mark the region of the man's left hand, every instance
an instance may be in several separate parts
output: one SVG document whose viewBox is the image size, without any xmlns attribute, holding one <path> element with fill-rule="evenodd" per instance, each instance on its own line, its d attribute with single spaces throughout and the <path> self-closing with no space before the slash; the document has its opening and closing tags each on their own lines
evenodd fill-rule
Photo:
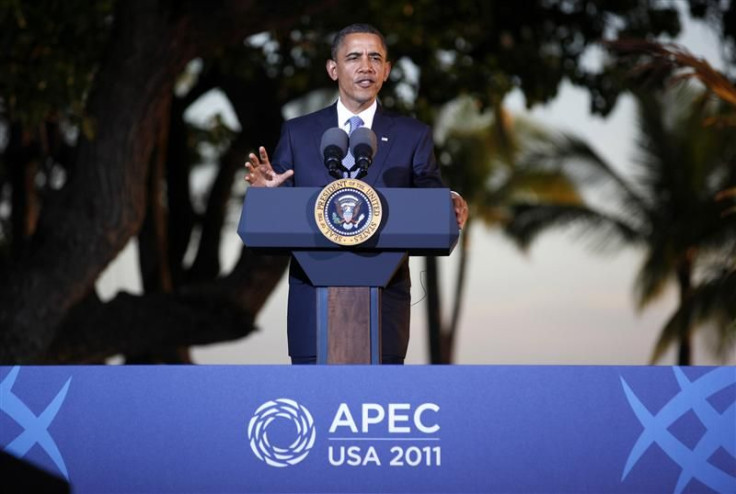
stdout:
<svg viewBox="0 0 736 494">
<path fill-rule="evenodd" d="M 451 191 L 451 195 L 459 229 L 463 229 L 467 221 L 468 217 L 468 206 L 466 201 L 457 192 Z"/>
</svg>

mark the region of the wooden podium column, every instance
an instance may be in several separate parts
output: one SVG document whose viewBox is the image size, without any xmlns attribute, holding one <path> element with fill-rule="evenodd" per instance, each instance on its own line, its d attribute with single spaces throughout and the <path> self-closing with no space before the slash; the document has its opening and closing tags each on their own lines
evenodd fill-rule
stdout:
<svg viewBox="0 0 736 494">
<path fill-rule="evenodd" d="M 327 364 L 381 364 L 380 347 L 380 289 L 376 287 L 319 287 L 318 294 L 318 363 Z"/>
</svg>

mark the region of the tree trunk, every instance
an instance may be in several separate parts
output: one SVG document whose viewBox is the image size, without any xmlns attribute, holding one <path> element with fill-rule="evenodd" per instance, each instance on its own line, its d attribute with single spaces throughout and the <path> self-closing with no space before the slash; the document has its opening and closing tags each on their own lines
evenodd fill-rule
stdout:
<svg viewBox="0 0 736 494">
<path fill-rule="evenodd" d="M 96 132 L 91 139 L 81 137 L 68 181 L 62 190 L 50 196 L 42 209 L 36 232 L 22 258 L 11 267 L 0 289 L 0 363 L 40 363 L 68 311 L 91 294 L 97 277 L 140 228 L 146 204 L 145 182 L 157 128 L 169 117 L 166 113 L 176 77 L 191 58 L 208 50 L 216 43 L 241 41 L 246 34 L 263 30 L 291 19 L 277 14 L 291 5 L 234 0 L 218 2 L 214 12 L 210 2 L 194 1 L 181 3 L 146 0 L 130 0 L 116 3 L 115 24 L 108 48 L 88 100 L 87 116 Z M 262 18 L 270 19 L 271 25 L 263 25 Z"/>
<path fill-rule="evenodd" d="M 98 75 L 97 89 L 89 97 L 89 117 L 95 124 L 96 134 L 92 140 L 80 138 L 77 158 L 69 180 L 63 190 L 49 197 L 42 212 L 37 231 L 25 256 L 11 271 L 6 286 L 0 295 L 0 328 L 0 360 L 4 362 L 39 362 L 66 312 L 89 293 L 98 275 L 123 247 L 142 222 L 145 200 L 145 177 L 156 128 L 171 92 L 174 75 L 181 69 L 181 61 L 172 61 L 166 48 L 173 33 L 163 22 L 154 2 L 119 2 L 118 21 L 106 59 Z"/>
<path fill-rule="evenodd" d="M 11 256 L 14 260 L 20 258 L 36 227 L 38 212 L 38 201 L 35 182 L 39 155 L 37 142 L 29 132 L 25 131 L 17 124 L 10 125 L 8 143 L 5 155 L 7 161 L 12 192 L 11 205 L 11 229 L 12 247 Z"/>
<path fill-rule="evenodd" d="M 147 184 L 147 207 L 144 221 L 138 235 L 138 245 L 140 269 L 144 293 L 151 293 L 156 292 L 171 293 L 173 289 L 173 284 L 168 254 L 168 244 L 167 213 L 164 204 L 164 170 L 165 166 L 168 135 L 168 121 L 164 121 L 157 133 L 159 137 L 152 158 Z"/>
<path fill-rule="evenodd" d="M 693 325 L 690 304 L 685 302 L 692 296 L 692 276 L 693 260 L 695 256 L 695 252 L 691 249 L 687 253 L 685 257 L 679 264 L 677 268 L 677 277 L 680 299 L 680 307 L 685 308 L 684 320 L 685 322 L 683 331 L 680 335 L 677 363 L 681 366 L 687 366 L 692 365 L 692 329 Z"/>
<path fill-rule="evenodd" d="M 147 188 L 147 205 L 145 218 L 138 236 L 139 263 L 144 294 L 171 294 L 174 288 L 168 253 L 168 227 L 167 214 L 164 202 L 164 171 L 167 159 L 168 129 L 168 121 L 164 121 L 158 132 L 158 140 L 152 157 Z M 182 364 L 191 363 L 189 348 L 185 346 L 173 346 L 162 348 L 152 347 L 138 353 L 125 354 L 125 364 Z"/>
<path fill-rule="evenodd" d="M 189 247 L 196 221 L 196 217 L 191 200 L 188 126 L 184 119 L 184 113 L 188 107 L 204 94 L 217 86 L 218 80 L 210 76 L 209 72 L 199 77 L 196 85 L 183 97 L 173 97 L 169 126 L 169 136 L 167 145 L 166 182 L 168 214 L 168 237 L 169 241 L 168 256 L 174 286 L 179 286 L 187 280 L 186 270 L 183 262 Z"/>
<path fill-rule="evenodd" d="M 441 303 L 439 274 L 437 262 L 437 258 L 433 256 L 426 256 L 425 260 L 427 291 L 427 322 L 430 364 L 442 364 L 444 359 L 443 354 Z"/>
<path fill-rule="evenodd" d="M 465 225 L 465 230 L 461 235 L 460 239 L 459 252 L 455 251 L 459 258 L 457 275 L 455 285 L 452 315 L 445 340 L 444 347 L 444 362 L 449 364 L 454 362 L 454 354 L 455 342 L 459 324 L 460 316 L 464 295 L 465 281 L 468 259 L 468 246 L 471 222 L 469 219 Z"/>
</svg>

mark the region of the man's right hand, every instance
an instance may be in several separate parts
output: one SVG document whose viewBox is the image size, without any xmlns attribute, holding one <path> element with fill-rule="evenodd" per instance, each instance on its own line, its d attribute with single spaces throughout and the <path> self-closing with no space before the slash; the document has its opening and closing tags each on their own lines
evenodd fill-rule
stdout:
<svg viewBox="0 0 736 494">
<path fill-rule="evenodd" d="M 253 153 L 249 154 L 249 160 L 245 162 L 246 172 L 245 180 L 252 186 L 257 187 L 277 187 L 281 185 L 294 174 L 294 170 L 288 170 L 281 174 L 276 173 L 271 166 L 265 147 L 259 147 L 259 153 L 260 157 Z"/>
</svg>

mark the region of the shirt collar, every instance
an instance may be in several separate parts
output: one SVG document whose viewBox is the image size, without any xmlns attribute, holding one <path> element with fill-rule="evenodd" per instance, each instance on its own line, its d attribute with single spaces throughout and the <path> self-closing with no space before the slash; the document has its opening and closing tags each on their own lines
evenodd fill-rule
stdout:
<svg viewBox="0 0 736 494">
<path fill-rule="evenodd" d="M 348 119 L 355 115 L 351 111 L 346 108 L 338 97 L 337 106 L 337 116 L 338 126 L 348 131 L 349 127 L 347 123 Z M 377 108 L 377 100 L 374 100 L 371 106 L 357 114 L 364 122 L 363 127 L 372 128 L 372 125 Z"/>
</svg>

